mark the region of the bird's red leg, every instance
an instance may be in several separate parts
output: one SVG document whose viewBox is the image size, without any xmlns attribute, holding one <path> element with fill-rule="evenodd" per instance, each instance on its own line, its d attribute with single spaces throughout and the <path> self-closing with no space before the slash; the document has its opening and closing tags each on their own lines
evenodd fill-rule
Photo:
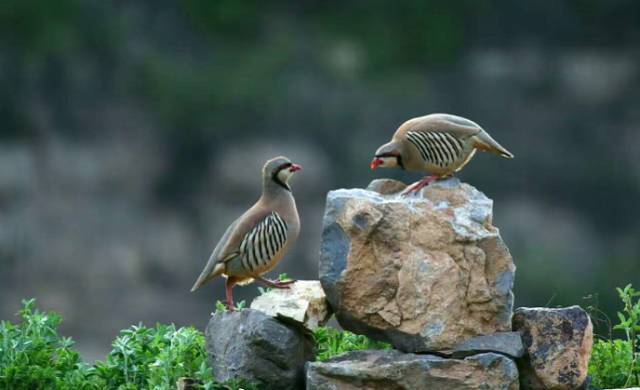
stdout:
<svg viewBox="0 0 640 390">
<path fill-rule="evenodd" d="M 413 184 L 404 191 L 403 194 L 405 196 L 413 192 L 415 193 L 428 185 L 432 182 L 440 178 L 437 176 L 427 176 L 418 182 Z"/>
<path fill-rule="evenodd" d="M 289 289 L 291 284 L 295 283 L 295 280 L 281 281 L 272 281 L 258 276 L 253 278 L 267 286 L 272 288 L 283 289 Z"/>
<path fill-rule="evenodd" d="M 229 311 L 235 311 L 236 309 L 234 305 L 232 289 L 235 284 L 235 279 L 234 281 L 232 277 L 230 277 L 226 279 L 225 286 L 226 293 L 227 307 Z"/>
</svg>

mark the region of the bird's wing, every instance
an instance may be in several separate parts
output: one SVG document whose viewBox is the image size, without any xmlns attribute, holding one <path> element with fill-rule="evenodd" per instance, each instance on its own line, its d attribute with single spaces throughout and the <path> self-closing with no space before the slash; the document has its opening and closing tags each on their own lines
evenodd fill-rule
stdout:
<svg viewBox="0 0 640 390">
<path fill-rule="evenodd" d="M 484 131 L 479 125 L 472 121 L 462 117 L 448 114 L 431 114 L 425 116 L 411 119 L 404 123 L 398 130 L 396 135 L 405 137 L 408 132 L 448 133 L 460 139 L 465 139 Z"/>
<path fill-rule="evenodd" d="M 194 291 L 210 279 L 218 275 L 217 265 L 231 260 L 239 255 L 239 247 L 246 234 L 262 219 L 270 212 L 255 206 L 254 206 L 230 225 L 215 247 L 206 265 L 191 290 Z"/>
<path fill-rule="evenodd" d="M 502 156 L 506 158 L 513 158 L 513 154 L 503 147 L 496 141 L 481 127 L 476 123 L 468 119 L 459 116 L 448 114 L 432 114 L 421 117 L 414 118 L 406 122 L 399 128 L 394 137 L 411 140 L 411 134 L 420 133 L 445 133 L 450 142 L 455 143 L 458 142 L 450 138 L 453 137 L 459 141 L 471 140 L 476 148 L 484 151 L 488 151 Z"/>
</svg>

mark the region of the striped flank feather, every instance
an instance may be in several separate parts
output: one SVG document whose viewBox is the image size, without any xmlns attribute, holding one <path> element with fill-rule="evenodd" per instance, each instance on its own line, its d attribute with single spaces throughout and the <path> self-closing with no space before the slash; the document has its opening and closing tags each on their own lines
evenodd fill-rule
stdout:
<svg viewBox="0 0 640 390">
<path fill-rule="evenodd" d="M 408 131 L 407 138 L 418 150 L 423 160 L 428 163 L 444 168 L 454 164 L 461 156 L 463 152 L 463 143 L 450 133 L 442 132 L 426 132 Z"/>
<path fill-rule="evenodd" d="M 245 235 L 240 245 L 239 250 L 241 258 L 241 263 L 244 269 L 251 272 L 266 267 L 276 255 L 285 245 L 287 238 L 287 223 L 282 219 L 278 213 L 272 212 L 255 226 L 254 228 Z"/>
</svg>

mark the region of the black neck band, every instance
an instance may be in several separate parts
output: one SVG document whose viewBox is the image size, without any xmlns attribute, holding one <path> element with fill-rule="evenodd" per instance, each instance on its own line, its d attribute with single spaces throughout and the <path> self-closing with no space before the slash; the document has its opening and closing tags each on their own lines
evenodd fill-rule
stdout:
<svg viewBox="0 0 640 390">
<path fill-rule="evenodd" d="M 281 181 L 279 177 L 278 176 L 279 172 L 283 169 L 281 169 L 277 171 L 272 175 L 272 180 L 280 186 L 287 190 L 287 191 L 291 191 L 290 187 L 285 183 Z"/>
</svg>

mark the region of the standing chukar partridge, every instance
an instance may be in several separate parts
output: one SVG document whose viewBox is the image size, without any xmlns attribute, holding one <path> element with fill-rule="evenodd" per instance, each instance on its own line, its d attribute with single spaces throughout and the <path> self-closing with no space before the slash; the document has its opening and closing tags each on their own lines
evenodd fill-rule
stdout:
<svg viewBox="0 0 640 390">
<path fill-rule="evenodd" d="M 286 288 L 295 281 L 282 282 L 268 280 L 261 276 L 275 267 L 298 237 L 300 225 L 297 209 L 288 181 L 295 172 L 300 170 L 301 166 L 294 164 L 286 157 L 278 157 L 268 160 L 262 170 L 263 189 L 261 197 L 251 208 L 230 225 L 216 246 L 207 263 L 191 290 L 194 291 L 208 281 L 220 275 L 226 277 L 226 298 L 229 309 L 234 310 L 232 289 L 235 284 L 248 284 L 255 280 L 273 288 Z"/>
<path fill-rule="evenodd" d="M 371 164 L 371 170 L 380 167 L 399 167 L 407 171 L 431 172 L 433 176 L 427 176 L 407 189 L 405 193 L 416 192 L 435 180 L 449 176 L 462 169 L 471 159 L 478 150 L 492 152 L 506 158 L 513 158 L 513 154 L 508 151 L 499 144 L 485 131 L 476 123 L 463 117 L 447 114 L 432 114 L 408 120 L 399 127 L 389 142 L 379 147 Z"/>
</svg>

